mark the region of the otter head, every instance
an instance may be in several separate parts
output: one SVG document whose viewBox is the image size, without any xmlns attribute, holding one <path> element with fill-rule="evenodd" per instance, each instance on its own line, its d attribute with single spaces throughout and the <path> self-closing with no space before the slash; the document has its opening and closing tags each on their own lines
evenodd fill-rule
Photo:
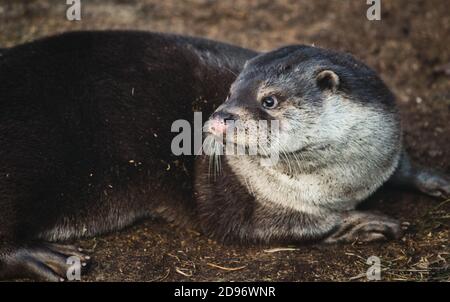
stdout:
<svg viewBox="0 0 450 302">
<path fill-rule="evenodd" d="M 243 142 L 248 147 L 258 143 L 257 122 L 262 120 L 270 122 L 277 121 L 278 131 L 266 131 L 270 148 L 258 149 L 259 155 L 267 155 L 267 152 L 277 152 L 281 154 L 289 154 L 301 152 L 300 158 L 305 159 L 309 156 L 324 156 L 319 152 L 328 150 L 328 155 L 339 156 L 348 148 L 372 143 L 381 130 L 386 138 L 394 135 L 380 128 L 393 128 L 392 132 L 398 132 L 393 99 L 392 95 L 373 71 L 349 55 L 337 53 L 323 49 L 305 46 L 289 46 L 256 57 L 247 62 L 242 71 L 232 85 L 227 99 L 213 114 L 206 125 L 208 132 L 218 137 L 228 131 L 230 123 L 243 128 L 248 135 L 248 139 Z M 226 135 L 226 143 L 240 144 L 235 135 Z"/>
</svg>

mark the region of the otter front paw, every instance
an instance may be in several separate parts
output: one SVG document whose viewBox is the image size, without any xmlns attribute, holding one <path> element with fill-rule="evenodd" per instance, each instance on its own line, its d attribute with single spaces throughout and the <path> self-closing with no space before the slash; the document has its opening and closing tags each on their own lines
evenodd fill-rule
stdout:
<svg viewBox="0 0 450 302">
<path fill-rule="evenodd" d="M 402 229 L 398 221 L 389 217 L 370 213 L 352 212 L 343 217 L 342 222 L 332 234 L 323 241 L 326 243 L 341 243 L 364 242 L 372 242 L 400 238 L 402 235 Z"/>
<path fill-rule="evenodd" d="M 5 263 L 5 270 L 1 272 L 2 278 L 29 278 L 41 281 L 49 281 L 58 282 L 68 280 L 68 274 L 79 262 L 79 269 L 87 267 L 90 257 L 86 255 L 79 249 L 70 245 L 63 245 L 51 243 L 46 243 L 30 247 L 21 247 L 3 256 L 1 260 Z"/>
</svg>

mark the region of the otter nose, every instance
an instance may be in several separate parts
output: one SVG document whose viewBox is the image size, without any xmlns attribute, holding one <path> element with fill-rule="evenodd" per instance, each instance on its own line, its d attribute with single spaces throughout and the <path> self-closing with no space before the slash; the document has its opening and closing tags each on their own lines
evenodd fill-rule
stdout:
<svg viewBox="0 0 450 302">
<path fill-rule="evenodd" d="M 233 121 L 235 120 L 235 116 L 232 114 L 228 112 L 224 111 L 218 111 L 214 113 L 213 112 L 212 119 L 215 120 L 222 121 L 226 123 L 228 121 Z"/>
<path fill-rule="evenodd" d="M 226 132 L 228 124 L 231 122 L 229 121 L 234 121 L 235 119 L 234 115 L 228 112 L 220 110 L 220 111 L 215 112 L 211 117 L 210 124 L 210 131 L 217 134 Z"/>
</svg>

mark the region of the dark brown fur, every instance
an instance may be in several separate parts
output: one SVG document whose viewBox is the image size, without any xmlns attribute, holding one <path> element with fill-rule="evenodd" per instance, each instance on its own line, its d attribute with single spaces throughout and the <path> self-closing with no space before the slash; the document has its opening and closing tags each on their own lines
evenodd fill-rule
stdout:
<svg viewBox="0 0 450 302">
<path fill-rule="evenodd" d="M 170 132 L 172 121 L 184 119 L 192 122 L 194 110 L 203 112 L 207 116 L 223 101 L 231 84 L 247 59 L 255 55 L 252 51 L 208 40 L 171 35 L 139 32 L 76 32 L 40 40 L 5 50 L 0 58 L 0 245 L 0 278 L 28 276 L 53 280 L 59 279 L 37 255 L 45 254 L 47 259 L 56 256 L 42 245 L 42 240 L 60 240 L 98 234 L 124 227 L 143 217 L 158 216 L 183 224 L 195 216 L 196 212 L 193 202 L 192 184 L 193 156 L 177 157 L 170 152 L 171 141 L 175 134 Z"/>
</svg>

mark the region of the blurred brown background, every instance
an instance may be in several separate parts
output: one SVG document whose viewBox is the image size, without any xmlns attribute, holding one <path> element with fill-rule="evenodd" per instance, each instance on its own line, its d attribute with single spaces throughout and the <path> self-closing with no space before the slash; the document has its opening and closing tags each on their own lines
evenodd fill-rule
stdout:
<svg viewBox="0 0 450 302">
<path fill-rule="evenodd" d="M 183 0 L 103 0 L 82 0 L 82 21 L 67 21 L 65 0 L 0 0 L 0 47 L 8 47 L 51 34 L 73 30 L 102 29 L 136 29 L 202 36 L 260 50 L 269 50 L 283 45 L 296 43 L 309 44 L 351 52 L 377 71 L 397 96 L 404 123 L 406 147 L 416 161 L 450 172 L 450 64 L 450 27 L 449 0 L 410 1 L 406 0 L 382 0 L 381 21 L 368 21 L 366 17 L 367 1 L 353 0 Z M 90 250 L 95 260 L 86 280 L 155 280 L 166 281 L 189 280 L 276 280 L 291 281 L 314 280 L 365 280 L 366 259 L 373 254 L 381 258 L 383 269 L 382 280 L 450 280 L 449 217 L 450 203 L 411 193 L 384 188 L 367 204 L 410 223 L 410 228 L 403 240 L 381 244 L 320 247 L 316 246 L 304 246 L 288 251 L 267 251 L 270 247 L 224 247 L 191 230 L 181 230 L 158 221 L 148 221 L 122 232 L 78 242 Z"/>
</svg>

